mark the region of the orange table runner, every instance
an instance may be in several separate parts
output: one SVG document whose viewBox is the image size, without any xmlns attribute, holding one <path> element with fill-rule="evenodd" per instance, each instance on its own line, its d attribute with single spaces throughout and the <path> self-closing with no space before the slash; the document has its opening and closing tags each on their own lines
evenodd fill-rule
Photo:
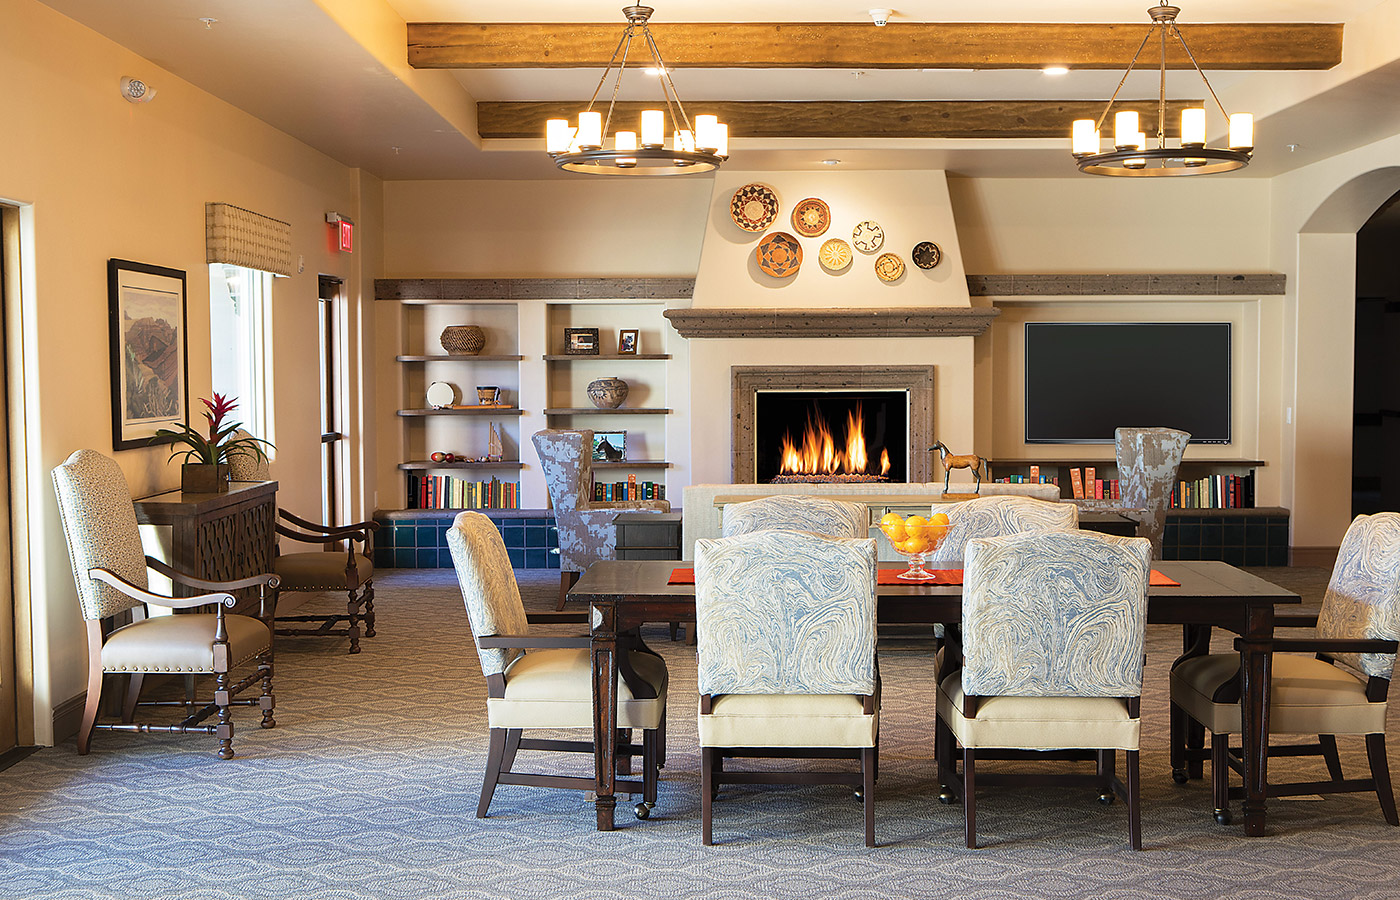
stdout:
<svg viewBox="0 0 1400 900">
<path fill-rule="evenodd" d="M 877 583 L 881 585 L 924 584 L 961 585 L 963 581 L 963 569 L 938 569 L 930 570 L 936 577 L 932 579 L 916 581 L 900 579 L 898 575 L 907 569 L 901 568 L 881 568 L 877 574 Z M 695 584 L 694 568 L 678 568 L 673 569 L 668 580 L 668 585 Z M 1150 574 L 1150 585 L 1160 587 L 1180 587 L 1180 583 L 1153 569 Z"/>
</svg>

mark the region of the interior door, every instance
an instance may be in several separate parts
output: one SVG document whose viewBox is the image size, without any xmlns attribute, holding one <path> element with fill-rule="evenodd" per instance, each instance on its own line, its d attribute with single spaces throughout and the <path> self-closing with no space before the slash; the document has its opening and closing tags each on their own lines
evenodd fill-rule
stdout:
<svg viewBox="0 0 1400 900">
<path fill-rule="evenodd" d="M 343 344 L 340 334 L 343 318 L 341 295 L 342 280 L 331 276 L 321 275 L 319 279 L 321 366 L 322 414 L 321 432 L 323 473 L 323 520 L 327 525 L 347 524 L 341 521 L 343 489 L 344 450 L 347 441 L 343 426 L 343 403 L 342 380 L 345 372 Z"/>
<path fill-rule="evenodd" d="M 0 755 L 18 745 L 17 674 L 15 648 L 15 616 L 13 582 L 10 488 L 10 476 L 8 402 L 0 402 Z M 17 232 L 13 209 L 0 209 L 0 399 L 8 400 L 8 346 L 5 324 L 10 306 L 14 299 L 12 275 L 17 274 L 13 256 Z"/>
</svg>

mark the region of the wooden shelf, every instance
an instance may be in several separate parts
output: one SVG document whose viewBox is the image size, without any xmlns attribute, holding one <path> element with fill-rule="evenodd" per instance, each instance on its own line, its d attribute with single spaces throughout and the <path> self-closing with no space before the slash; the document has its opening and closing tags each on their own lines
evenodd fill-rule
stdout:
<svg viewBox="0 0 1400 900">
<path fill-rule="evenodd" d="M 658 460 L 637 460 L 607 461 L 593 460 L 592 469 L 639 469 L 669 468 L 674 465 L 668 461 Z"/>
<path fill-rule="evenodd" d="M 649 414 L 656 415 L 670 414 L 672 410 L 668 408 L 630 408 L 626 407 L 616 408 L 548 408 L 544 410 L 544 415 L 645 415 Z"/>
<path fill-rule="evenodd" d="M 465 407 L 434 409 L 399 409 L 396 414 L 401 417 L 414 417 L 448 415 L 484 416 L 522 416 L 524 411 L 516 407 L 467 406 Z"/>
<path fill-rule="evenodd" d="M 398 470 L 413 471 L 444 469 L 512 469 L 517 471 L 523 469 L 523 462 L 509 460 L 493 462 L 459 461 L 449 462 L 434 462 L 430 460 L 416 460 L 398 464 Z"/>
<path fill-rule="evenodd" d="M 579 361 L 602 360 L 616 361 L 635 360 L 669 360 L 673 356 L 669 354 L 547 354 L 542 357 L 545 361 Z"/>
<path fill-rule="evenodd" d="M 521 355 L 483 355 L 461 354 L 431 354 L 427 355 L 396 355 L 396 361 L 405 363 L 414 362 L 454 361 L 500 362 L 521 361 L 525 357 Z"/>
<path fill-rule="evenodd" d="M 1116 465 L 1116 458 L 1112 455 L 1099 459 L 1080 457 L 1069 459 L 1050 459 L 1042 457 L 1004 458 L 986 460 L 991 466 L 1027 466 L 1031 465 L 1073 467 L 1082 467 L 1086 465 Z M 1184 458 L 1181 463 L 1184 467 L 1197 465 L 1247 467 L 1263 467 L 1267 465 L 1266 461 L 1254 459 L 1216 458 Z"/>
</svg>

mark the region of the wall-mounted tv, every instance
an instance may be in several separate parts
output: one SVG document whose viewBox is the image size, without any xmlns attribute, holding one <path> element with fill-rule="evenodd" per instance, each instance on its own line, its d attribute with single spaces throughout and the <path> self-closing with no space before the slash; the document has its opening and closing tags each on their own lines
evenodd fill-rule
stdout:
<svg viewBox="0 0 1400 900">
<path fill-rule="evenodd" d="M 1192 443 L 1228 444 L 1231 439 L 1231 327 L 1229 322 L 1200 322 L 1192 323 L 1025 323 L 1025 441 L 1029 443 L 1112 443 L 1116 427 L 1170 427 L 1190 432 Z"/>
</svg>

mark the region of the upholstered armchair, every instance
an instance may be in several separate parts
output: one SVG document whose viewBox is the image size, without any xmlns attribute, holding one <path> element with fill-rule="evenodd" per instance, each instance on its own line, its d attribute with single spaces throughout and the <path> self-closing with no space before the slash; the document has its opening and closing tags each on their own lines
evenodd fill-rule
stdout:
<svg viewBox="0 0 1400 900">
<path fill-rule="evenodd" d="M 976 538 L 997 537 L 1009 534 L 1078 530 L 1078 508 L 1075 504 L 1054 502 L 1025 497 L 1007 495 L 983 497 L 959 502 L 933 504 L 932 511 L 947 514 L 949 521 L 949 531 L 943 543 L 931 556 L 931 560 L 943 562 L 963 559 L 967 541 Z"/>
<path fill-rule="evenodd" d="M 1115 501 L 1075 501 L 1086 510 L 1120 513 L 1138 522 L 1137 535 L 1151 540 L 1154 559 L 1161 559 L 1166 515 L 1170 506 L 1172 490 L 1176 487 L 1179 467 L 1190 437 L 1189 433 L 1169 428 L 1135 428 L 1121 427 L 1115 430 L 1116 463 L 1120 484 L 1120 498 Z"/>
<path fill-rule="evenodd" d="M 937 696 L 936 753 L 945 802 L 960 798 L 964 807 L 966 847 L 976 848 L 976 791 L 985 784 L 1028 784 L 1028 776 L 1011 774 L 984 775 L 977 772 L 978 754 L 1006 757 L 1006 751 L 1097 750 L 1097 773 L 1035 777 L 1099 788 L 1105 797 L 1122 796 L 1128 805 L 1130 844 L 1141 849 L 1138 761 L 1146 605 L 1151 553 L 1148 540 L 1069 531 L 973 539 L 966 544 L 961 645 L 949 648 L 956 664 L 960 649 L 961 667 L 942 677 Z M 1121 748 L 1126 754 L 1126 786 L 1115 774 L 1114 753 Z M 962 773 L 955 772 L 955 747 L 962 746 Z"/>
<path fill-rule="evenodd" d="M 875 655 L 875 541 L 835 539 L 804 532 L 761 531 L 735 537 L 697 540 L 695 565 L 698 636 L 699 743 L 702 749 L 702 841 L 711 845 L 713 802 L 721 784 L 786 783 L 828 783 L 854 786 L 863 799 L 865 846 L 874 846 L 874 790 L 877 760 L 879 684 Z M 732 771 L 723 761 L 738 757 L 859 759 L 860 771 Z"/>
<path fill-rule="evenodd" d="M 490 518 L 475 512 L 460 512 L 446 534 L 487 688 L 490 743 L 477 817 L 486 817 L 497 784 L 555 787 L 589 792 L 596 788 L 595 777 L 516 772 L 514 765 L 519 749 L 593 753 L 593 742 L 522 738 L 524 729 L 592 730 L 594 720 L 590 638 L 537 635 L 530 631 L 531 620 L 586 622 L 587 612 L 526 615 L 502 537 Z M 624 647 L 619 657 L 618 707 L 619 757 L 640 754 L 643 762 L 643 780 L 617 781 L 619 789 L 639 789 L 644 797 L 636 815 L 645 819 L 656 802 L 658 767 L 663 764 L 667 671 L 662 658 L 640 646 Z M 642 746 L 630 743 L 630 729 L 643 729 Z"/>
<path fill-rule="evenodd" d="M 870 526 L 866 504 L 812 497 L 789 495 L 768 497 L 725 505 L 722 516 L 722 536 L 730 537 L 759 530 L 806 531 L 838 538 L 868 538 Z"/>
<path fill-rule="evenodd" d="M 561 582 L 557 608 L 562 610 L 568 590 L 594 561 L 616 559 L 616 530 L 614 521 L 619 511 L 670 511 L 670 504 L 666 500 L 599 501 L 592 499 L 592 430 L 548 430 L 535 433 L 532 438 L 547 485 L 556 520 L 561 561 Z"/>
<path fill-rule="evenodd" d="M 257 706 L 262 712 L 262 728 L 274 727 L 272 620 L 277 580 L 271 573 L 229 582 L 211 582 L 187 576 L 144 554 L 134 507 L 123 472 L 114 460 L 90 450 L 77 450 L 52 473 L 88 639 L 89 673 L 85 706 L 77 740 L 79 754 L 88 754 L 93 730 L 214 734 L 219 740 L 219 758 L 233 758 L 231 705 Z M 139 700 L 146 673 L 214 676 L 213 699 L 201 703 L 188 694 L 185 702 Z M 120 723 L 97 723 L 106 675 L 130 676 Z M 134 722 L 138 706 L 184 705 L 186 716 L 172 725 Z M 176 599 L 149 592 L 148 569 L 153 569 L 176 583 L 202 593 Z M 225 613 L 236 604 L 231 591 L 258 587 L 261 597 L 258 617 Z M 260 684 L 259 698 L 237 699 L 241 693 Z M 175 610 L 176 614 L 148 615 L 149 606 Z M 235 682 L 230 674 L 242 666 L 252 670 Z M 218 724 L 200 724 L 215 715 Z"/>
<path fill-rule="evenodd" d="M 1388 824 L 1400 825 L 1389 773 L 1385 737 L 1388 695 L 1400 633 L 1400 514 L 1389 512 L 1357 517 L 1346 532 L 1319 614 L 1280 617 L 1276 625 L 1316 627 L 1316 637 L 1273 640 L 1269 735 L 1318 735 L 1318 743 L 1287 747 L 1292 755 L 1321 755 L 1325 760 L 1330 780 L 1298 784 L 1269 784 L 1265 795 L 1272 797 L 1374 790 Z M 1171 673 L 1171 749 L 1174 781 L 1186 783 L 1188 758 L 1200 759 L 1205 752 L 1184 747 L 1188 721 L 1198 722 L 1209 731 L 1214 816 L 1222 824 L 1230 823 L 1229 800 L 1240 792 L 1229 787 L 1229 771 L 1243 769 L 1237 751 L 1229 749 L 1229 735 L 1241 732 L 1240 656 L 1231 653 L 1188 656 L 1176 662 Z M 1335 735 L 1364 735 L 1372 778 L 1344 780 Z"/>
<path fill-rule="evenodd" d="M 327 526 L 311 522 L 279 508 L 275 530 L 279 536 L 298 543 L 321 546 L 315 550 L 284 554 L 279 543 L 273 569 L 280 579 L 279 592 L 296 593 L 344 592 L 347 596 L 346 613 L 284 614 L 277 616 L 278 623 L 294 623 L 289 627 L 278 625 L 276 634 L 288 636 L 337 636 L 349 638 L 349 654 L 360 653 L 361 622 L 364 637 L 376 636 L 371 535 L 380 528 L 377 522 L 366 521 L 344 526 Z M 251 454 L 240 454 L 230 458 L 230 478 L 234 481 L 265 481 L 271 478 L 268 459 Z M 347 550 L 344 554 L 326 549 L 343 541 Z M 240 429 L 235 436 L 252 436 Z"/>
</svg>

